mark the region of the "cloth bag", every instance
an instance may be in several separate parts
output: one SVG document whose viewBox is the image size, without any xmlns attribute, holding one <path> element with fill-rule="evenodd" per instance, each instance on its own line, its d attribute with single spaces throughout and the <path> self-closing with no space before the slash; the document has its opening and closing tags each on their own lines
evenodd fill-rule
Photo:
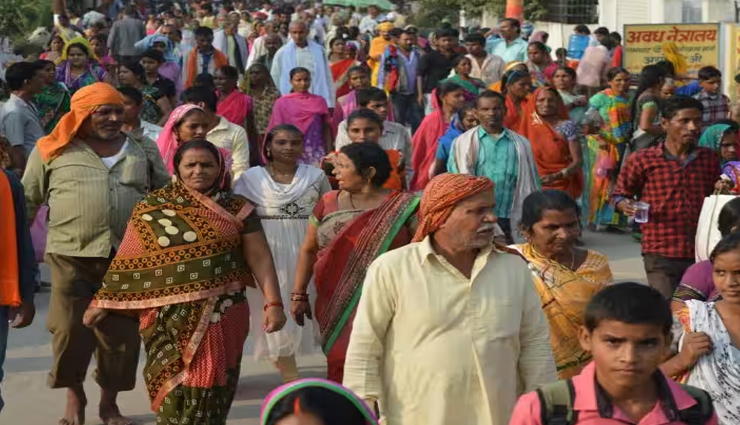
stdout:
<svg viewBox="0 0 740 425">
<path fill-rule="evenodd" d="M 38 208 L 36 216 L 31 226 L 30 230 L 35 257 L 37 263 L 43 263 L 47 240 L 48 232 L 48 216 L 49 208 L 47 205 L 43 205 Z"/>
<path fill-rule="evenodd" d="M 698 223 L 695 239 L 695 258 L 697 262 L 708 260 L 712 251 L 716 245 L 721 239 L 721 235 L 718 228 L 718 218 L 721 211 L 726 203 L 737 197 L 734 195 L 712 195 L 705 198 Z"/>
</svg>

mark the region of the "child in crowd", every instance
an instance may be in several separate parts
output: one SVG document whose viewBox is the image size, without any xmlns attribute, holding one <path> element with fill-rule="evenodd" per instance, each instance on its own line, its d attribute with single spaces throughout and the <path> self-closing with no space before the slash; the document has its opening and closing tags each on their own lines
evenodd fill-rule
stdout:
<svg viewBox="0 0 740 425">
<path fill-rule="evenodd" d="M 721 84 L 722 74 L 716 67 L 708 66 L 700 69 L 698 74 L 699 82 L 702 90 L 693 97 L 702 102 L 703 108 L 703 124 L 705 128 L 712 125 L 721 120 L 729 118 L 730 106 L 730 100 L 721 90 Z"/>
<path fill-rule="evenodd" d="M 569 380 L 559 381 L 522 396 L 515 407 L 510 425 L 585 424 L 617 424 L 716 425 L 718 421 L 708 394 L 702 390 L 678 384 L 666 377 L 659 368 L 671 345 L 672 314 L 668 304 L 657 290 L 642 284 L 628 282 L 610 286 L 597 293 L 587 306 L 580 338 L 581 346 L 592 354 L 594 360 L 579 375 Z"/>
</svg>

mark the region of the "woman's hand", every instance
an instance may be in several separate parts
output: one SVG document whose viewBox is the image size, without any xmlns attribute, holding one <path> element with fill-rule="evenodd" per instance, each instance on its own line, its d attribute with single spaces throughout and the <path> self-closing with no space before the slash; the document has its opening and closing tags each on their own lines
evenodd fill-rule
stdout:
<svg viewBox="0 0 740 425">
<path fill-rule="evenodd" d="M 300 326 L 304 326 L 304 316 L 310 320 L 313 319 L 310 305 L 308 301 L 301 301 L 291 300 L 291 314 L 296 322 Z"/>
<path fill-rule="evenodd" d="M 541 178 L 541 182 L 543 185 L 547 185 L 552 183 L 563 179 L 563 173 L 559 171 L 559 172 L 554 173 L 546 175 L 542 177 Z"/>
<path fill-rule="evenodd" d="M 703 332 L 690 332 L 685 334 L 682 347 L 679 355 L 682 360 L 684 365 L 687 369 L 693 366 L 699 358 L 711 351 L 713 348 L 713 344 L 709 336 Z"/>
<path fill-rule="evenodd" d="M 286 322 L 286 317 L 282 308 L 277 308 L 280 306 L 273 306 L 268 308 L 263 316 L 264 318 L 263 328 L 265 333 L 272 333 L 281 330 L 284 326 Z"/>
<path fill-rule="evenodd" d="M 598 127 L 589 123 L 587 123 L 582 125 L 582 130 L 585 135 L 592 135 L 598 133 L 599 129 Z"/>
<path fill-rule="evenodd" d="M 718 193 L 725 194 L 729 193 L 732 188 L 733 190 L 733 183 L 731 180 L 723 179 L 725 178 L 720 178 L 715 184 L 715 189 Z"/>
<path fill-rule="evenodd" d="M 86 326 L 91 328 L 96 326 L 98 324 L 108 315 L 108 311 L 102 308 L 88 308 L 85 312 L 83 318 L 83 324 Z"/>
</svg>

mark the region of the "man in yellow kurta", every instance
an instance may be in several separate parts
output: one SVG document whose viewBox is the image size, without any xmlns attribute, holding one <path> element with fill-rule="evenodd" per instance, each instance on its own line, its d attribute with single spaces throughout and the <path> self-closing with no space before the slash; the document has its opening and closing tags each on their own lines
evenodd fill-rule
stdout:
<svg viewBox="0 0 740 425">
<path fill-rule="evenodd" d="M 379 66 L 381 62 L 382 56 L 388 46 L 392 44 L 390 31 L 394 29 L 393 23 L 389 22 L 384 22 L 376 26 L 379 35 L 371 41 L 370 49 L 368 54 L 367 65 L 372 71 L 371 85 L 377 86 Z"/>
<path fill-rule="evenodd" d="M 388 252 L 375 260 L 368 270 L 354 323 L 344 369 L 344 384 L 369 403 L 378 402 L 381 415 L 388 425 L 507 425 L 518 395 L 557 379 L 548 333 L 548 326 L 531 282 L 531 274 L 524 261 L 517 256 L 493 249 L 492 241 L 495 225 L 493 184 L 488 178 L 454 174 L 443 174 L 431 180 L 424 193 L 419 212 L 419 226 L 414 243 Z"/>
</svg>

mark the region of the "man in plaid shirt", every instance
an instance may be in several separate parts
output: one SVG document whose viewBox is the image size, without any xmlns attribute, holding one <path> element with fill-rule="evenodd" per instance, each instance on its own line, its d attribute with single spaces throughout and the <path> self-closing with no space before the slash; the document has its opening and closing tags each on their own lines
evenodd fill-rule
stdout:
<svg viewBox="0 0 740 425">
<path fill-rule="evenodd" d="M 643 224 L 642 253 L 649 284 L 659 290 L 667 299 L 671 298 L 685 271 L 694 261 L 694 247 L 697 224 L 705 197 L 712 194 L 721 174 L 720 164 L 716 153 L 709 149 L 696 146 L 702 127 L 702 103 L 697 99 L 678 96 L 666 100 L 663 105 L 661 123 L 667 134 L 664 142 L 656 146 L 641 150 L 632 155 L 619 175 L 617 187 L 613 194 L 613 201 L 618 209 L 628 215 L 633 215 L 635 211 L 633 199 L 638 196 L 640 201 L 650 204 L 649 221 Z"/>
</svg>

